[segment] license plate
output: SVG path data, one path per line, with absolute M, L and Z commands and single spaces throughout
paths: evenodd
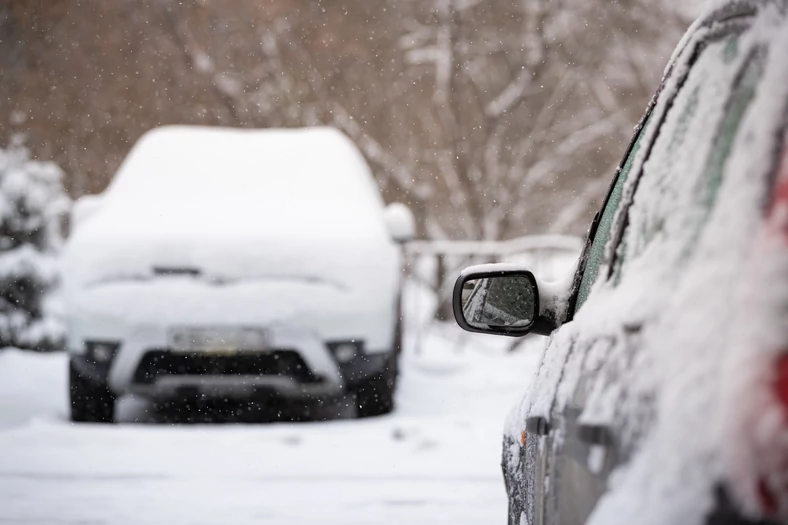
M 268 338 L 265 330 L 253 328 L 203 327 L 186 327 L 171 329 L 169 335 L 169 346 L 173 352 L 199 352 L 209 354 L 223 355 L 246 351 L 254 351 L 259 352 L 267 350 L 269 345 Z

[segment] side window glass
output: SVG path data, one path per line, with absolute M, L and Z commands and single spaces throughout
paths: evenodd
M 714 141 L 705 169 L 693 192 L 697 217 L 692 226 L 692 233 L 688 240 L 682 255 L 682 262 L 690 256 L 705 225 L 714 207 L 719 189 L 723 181 L 724 169 L 731 152 L 734 141 L 745 114 L 755 96 L 756 89 L 764 71 L 764 57 L 760 52 L 756 52 L 744 68 L 737 80 L 726 108 L 726 112 Z
M 642 128 L 616 180 L 600 218 L 596 233 L 589 250 L 586 264 L 579 288 L 575 311 L 577 311 L 587 299 L 591 289 L 597 278 L 604 258 L 605 247 L 610 239 L 613 220 L 622 198 L 624 184 L 631 170 L 636 155 L 640 148 L 643 137 L 648 126 L 647 121 Z
M 740 35 L 733 34 L 707 43 L 700 53 L 660 127 L 658 136 L 644 166 L 632 204 L 628 212 L 628 222 L 622 243 L 618 246 L 612 280 L 616 285 L 631 264 L 643 257 L 654 247 L 655 251 L 648 259 L 658 257 L 662 267 L 674 266 L 679 254 L 674 253 L 672 262 L 658 246 L 664 246 L 667 239 L 684 239 L 679 245 L 686 243 L 692 231 L 688 224 L 698 224 L 699 216 L 692 219 L 686 215 L 697 209 L 697 198 L 712 199 L 706 204 L 710 207 L 721 179 L 722 167 L 709 179 L 704 170 L 710 155 L 709 166 L 722 160 L 713 161 L 720 137 L 726 133 L 717 131 L 727 126 L 729 99 L 740 65 Z

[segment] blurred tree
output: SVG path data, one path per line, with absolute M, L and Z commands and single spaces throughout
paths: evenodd
M 660 68 L 687 21 L 658 4 L 624 0 L 605 3 L 604 9 L 581 0 L 482 2 L 474 0 L 432 0 L 425 11 L 423 2 L 412 2 L 413 8 L 405 18 L 408 31 L 398 40 L 408 67 L 426 73 L 433 97 L 420 121 L 431 141 L 421 160 L 432 167 L 434 194 L 444 196 L 445 210 L 460 236 L 481 239 L 507 238 L 529 231 L 576 231 L 586 223 L 591 204 L 605 189 L 624 144 L 659 80 Z M 443 220 L 431 228 L 434 237 L 457 236 L 455 228 L 441 231 L 437 227 Z
M 27 151 L 16 144 L 6 150 L 0 149 L 0 346 L 13 346 L 45 350 L 62 348 L 64 327 L 48 293 L 57 285 L 56 255 L 62 244 L 61 219 L 70 204 L 61 185 L 62 172 L 55 164 L 30 160 Z

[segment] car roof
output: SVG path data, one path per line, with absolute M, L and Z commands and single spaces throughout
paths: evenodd
M 209 197 L 234 195 L 240 198 L 252 196 L 259 201 L 292 199 L 294 203 L 314 201 L 372 202 L 382 207 L 382 200 L 367 163 L 353 143 L 337 129 L 328 127 L 281 129 L 241 129 L 193 126 L 165 126 L 146 132 L 127 156 L 104 195 L 116 201 L 169 199 L 203 195 Z

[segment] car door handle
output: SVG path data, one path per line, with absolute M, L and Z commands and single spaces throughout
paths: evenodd
M 581 441 L 590 445 L 596 445 L 608 447 L 613 444 L 612 433 L 609 427 L 605 425 L 593 424 L 579 424 L 577 427 L 577 438 Z
M 526 419 L 526 431 L 533 434 L 543 436 L 549 434 L 551 426 L 549 422 L 544 417 L 540 416 L 534 416 Z

